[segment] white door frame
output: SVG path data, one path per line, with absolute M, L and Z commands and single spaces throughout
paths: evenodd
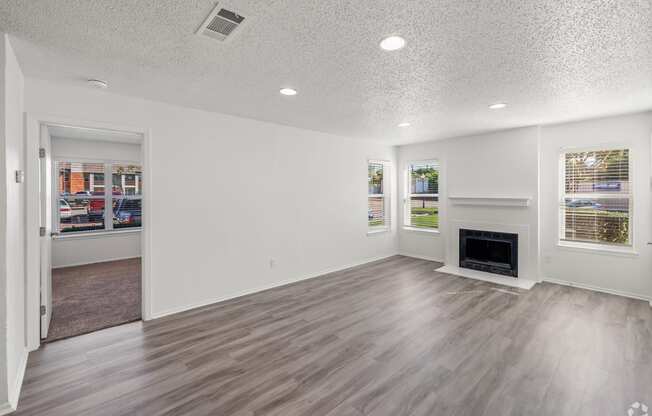
M 26 335 L 27 347 L 29 351 L 37 350 L 41 344 L 40 333 L 40 243 L 39 229 L 40 225 L 39 210 L 40 193 L 39 186 L 39 163 L 40 129 L 42 125 L 51 125 L 110 130 L 142 134 L 143 139 L 141 148 L 143 175 L 148 184 L 143 193 L 143 216 L 141 246 L 142 255 L 142 320 L 152 320 L 151 299 L 151 258 L 150 254 L 151 240 L 151 191 L 152 187 L 151 174 L 151 132 L 148 128 L 120 125 L 110 123 L 87 121 L 66 117 L 25 113 L 26 197 L 26 296 L 25 302 L 26 308 Z
M 52 142 L 50 134 L 45 125 L 41 125 L 39 129 L 40 139 L 40 147 L 45 149 L 46 157 L 39 159 L 40 165 L 39 185 L 40 193 L 40 224 L 45 230 L 44 236 L 39 238 L 40 252 L 40 303 L 41 307 L 45 306 L 47 312 L 41 315 L 40 326 L 41 339 L 46 338 L 51 320 L 52 314 L 52 233 L 53 230 L 52 211 L 58 205 L 52 205 L 59 202 L 54 197 L 52 182 L 54 173 L 54 166 L 52 162 L 51 145 Z M 42 184 L 46 184 L 45 189 Z M 44 293 L 48 294 L 44 298 Z

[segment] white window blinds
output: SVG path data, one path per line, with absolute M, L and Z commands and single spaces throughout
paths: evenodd
M 142 211 L 141 206 L 143 181 L 141 166 L 134 164 L 96 162 L 56 161 L 57 174 L 54 179 L 58 197 L 58 201 L 55 218 L 60 232 L 65 233 L 104 231 L 141 226 Z
M 632 219 L 632 194 L 630 172 L 630 149 L 615 149 L 613 150 L 577 151 L 562 153 L 560 162 L 563 172 L 562 194 L 560 204 L 560 240 L 615 245 L 631 245 Z
M 407 182 L 408 192 L 405 204 L 405 226 L 427 229 L 439 229 L 439 163 L 433 159 L 429 161 L 413 162 L 408 164 L 407 173 Z
M 390 223 L 388 186 L 386 182 L 386 177 L 388 177 L 388 163 L 381 161 L 368 161 L 368 225 L 370 229 L 381 229 L 388 228 Z
M 86 231 L 96 231 L 105 229 L 105 217 L 104 213 L 105 203 L 105 165 L 101 163 L 90 163 L 66 161 L 56 162 L 57 178 L 56 188 L 58 193 L 58 221 L 60 233 L 66 233 Z
M 143 186 L 141 166 L 133 164 L 111 164 L 113 189 L 112 198 L 113 220 L 113 229 L 141 227 L 142 223 L 142 188 Z

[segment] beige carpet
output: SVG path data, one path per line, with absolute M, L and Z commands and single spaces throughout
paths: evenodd
M 141 260 L 138 258 L 55 269 L 52 270 L 53 293 L 53 314 L 46 342 L 83 334 L 105 328 L 141 319 Z

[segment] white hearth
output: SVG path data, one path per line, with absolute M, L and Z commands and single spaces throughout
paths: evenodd
M 435 271 L 473 279 L 489 282 L 497 284 L 529 290 L 538 282 L 523 278 L 516 278 L 480 271 L 452 266 L 446 265 L 434 270 Z

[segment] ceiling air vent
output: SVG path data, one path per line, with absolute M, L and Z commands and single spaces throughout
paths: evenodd
M 233 11 L 223 8 L 218 4 L 203 23 L 197 32 L 197 34 L 203 35 L 222 41 L 226 40 L 244 21 L 246 18 Z

